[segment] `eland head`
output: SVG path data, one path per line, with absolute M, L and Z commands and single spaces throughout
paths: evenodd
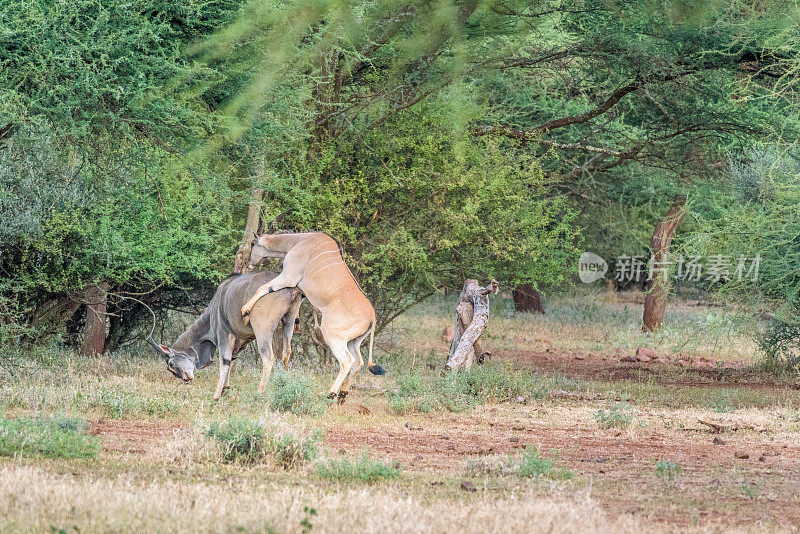
M 170 348 L 156 342 L 151 336 L 147 339 L 155 349 L 157 353 L 163 357 L 167 365 L 167 370 L 176 377 L 188 383 L 193 380 L 197 366 L 195 362 L 195 358 L 184 352 L 180 351 L 175 351 Z

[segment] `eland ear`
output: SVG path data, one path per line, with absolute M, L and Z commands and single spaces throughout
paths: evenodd
M 171 355 L 170 349 L 167 347 L 158 343 L 150 336 L 148 340 L 152 346 L 153 346 L 157 353 L 161 355 L 167 362 Z

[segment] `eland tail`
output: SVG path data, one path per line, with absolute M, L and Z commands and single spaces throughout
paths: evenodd
M 373 345 L 375 326 L 375 321 L 373 321 L 370 330 L 370 339 L 368 357 L 368 368 L 371 373 L 375 375 L 384 375 L 386 372 L 384 368 L 377 364 L 373 362 Z

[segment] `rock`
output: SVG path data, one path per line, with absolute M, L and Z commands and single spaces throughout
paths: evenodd
M 718 437 L 714 437 L 713 442 L 714 445 L 725 445 L 726 443 L 724 440 Z
M 452 343 L 454 336 L 454 331 L 452 327 L 445 327 L 441 335 L 441 340 L 446 343 Z
M 574 359 L 577 360 L 585 360 L 586 357 L 583 355 L 576 355 Z
M 629 362 L 634 363 L 637 361 L 636 357 L 627 355 L 624 356 L 620 358 L 620 362 Z
M 659 355 L 653 348 L 649 347 L 639 347 L 636 351 L 635 357 L 637 361 L 644 362 L 649 362 L 658 359 Z
M 450 443 L 446 445 L 447 450 L 455 450 L 455 445 L 452 443 Z
M 414 457 L 414 461 L 417 461 L 422 460 L 425 458 L 421 455 L 417 455 Z
M 681 367 L 687 367 L 691 365 L 690 361 L 678 359 L 680 360 L 677 361 L 677 365 Z
M 515 442 L 513 443 L 519 442 L 519 437 L 510 437 L 509 440 L 511 442 Z
M 359 404 L 356 408 L 356 412 L 361 415 L 368 415 L 371 413 L 369 409 L 365 406 L 363 404 Z
M 473 482 L 469 481 L 462 481 L 460 487 L 462 490 L 470 492 L 476 492 L 477 488 Z
M 734 454 L 734 456 L 738 459 L 748 459 L 749 457 L 749 453 L 742 451 L 736 451 Z

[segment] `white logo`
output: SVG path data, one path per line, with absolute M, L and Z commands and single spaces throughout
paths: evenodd
M 578 265 L 578 272 L 580 280 L 584 283 L 591 283 L 604 278 L 604 276 L 608 270 L 608 264 L 602 257 L 590 252 L 583 252 L 579 258 Z

